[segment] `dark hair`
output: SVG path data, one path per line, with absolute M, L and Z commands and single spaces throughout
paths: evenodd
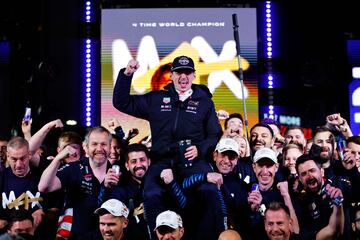
M 295 125 L 289 125 L 286 129 L 284 135 L 285 137 L 289 131 L 292 130 L 296 130 L 296 129 L 301 131 L 304 136 L 304 131 L 302 127 Z
M 352 136 L 346 139 L 346 143 L 348 144 L 352 142 L 353 143 L 359 145 L 360 145 L 360 136 L 356 135 L 354 136 Z
M 227 129 L 227 124 L 229 120 L 233 118 L 237 118 L 241 120 L 244 125 L 244 123 L 243 116 L 239 113 L 234 113 L 230 114 L 228 118 L 225 120 L 224 124 L 224 128 Z
M 317 160 L 315 156 L 311 156 L 310 154 L 305 154 L 301 155 L 301 156 L 297 158 L 295 167 L 297 172 L 298 172 L 298 169 L 299 165 L 311 160 L 312 161 L 314 161 L 316 165 L 317 165 L 319 169 L 322 168 L 321 165 L 320 161 Z
M 266 218 L 266 214 L 269 210 L 274 211 L 284 210 L 286 214 L 288 217 L 289 219 L 290 217 L 290 211 L 289 209 L 284 203 L 280 202 L 272 201 L 274 202 L 270 202 L 266 208 L 264 216 L 264 218 Z
M 129 159 L 128 154 L 132 152 L 144 152 L 147 158 L 150 158 L 148 149 L 145 145 L 137 143 L 135 143 L 128 145 L 125 149 L 125 154 L 124 152 L 125 157 L 125 161 L 126 163 Z
M 354 223 L 356 219 L 356 215 L 358 211 L 359 213 L 360 209 L 360 202 L 359 202 L 355 204 L 356 205 L 352 207 L 351 210 L 351 222 L 352 222 Z
M 16 222 L 27 220 L 30 220 L 32 224 L 34 224 L 34 220 L 31 214 L 28 210 L 22 209 L 18 209 L 20 210 L 16 210 L 12 212 L 11 212 L 9 217 L 10 219 L 8 227 L 10 229 L 15 221 Z
M 330 139 L 333 145 L 335 142 L 335 138 L 333 133 L 330 128 L 329 128 L 325 126 L 319 126 L 317 127 L 316 127 L 313 133 L 313 139 L 316 135 L 317 134 L 323 132 L 329 132 L 331 133 L 330 138 Z
M 271 118 L 264 118 L 264 119 L 260 121 L 263 123 L 265 123 L 269 125 L 273 124 L 271 125 L 276 125 L 279 130 L 281 130 L 281 124 L 277 121 Z
M 250 134 L 254 128 L 257 127 L 262 127 L 267 128 L 270 132 L 272 136 L 273 137 L 274 137 L 274 133 L 272 129 L 267 123 L 260 122 L 256 124 L 250 129 Z

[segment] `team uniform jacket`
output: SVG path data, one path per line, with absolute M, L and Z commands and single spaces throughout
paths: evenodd
M 211 99 L 211 94 L 205 86 L 193 84 L 192 86 L 193 94 L 183 102 L 179 100 L 178 95 L 172 83 L 166 86 L 165 90 L 149 92 L 143 95 L 130 95 L 130 89 L 132 76 L 126 76 L 124 73 L 124 68 L 119 73 L 116 84 L 114 89 L 113 102 L 114 107 L 123 112 L 136 117 L 148 120 L 150 124 L 152 139 L 152 151 L 160 156 L 165 155 L 169 153 L 178 146 L 178 141 L 186 139 L 191 139 L 193 145 L 196 145 L 200 154 L 204 157 L 216 144 L 221 134 L 221 127 L 216 114 L 213 101 Z

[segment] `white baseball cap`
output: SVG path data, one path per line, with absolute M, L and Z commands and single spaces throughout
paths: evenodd
M 234 139 L 230 138 L 222 138 L 218 143 L 216 146 L 215 151 L 219 152 L 220 153 L 227 151 L 232 151 L 239 155 L 239 144 Z
M 253 162 L 255 163 L 261 159 L 265 159 L 264 158 L 272 160 L 274 163 L 278 163 L 275 152 L 272 149 L 264 147 L 256 151 L 254 156 L 253 158 Z
M 129 213 L 129 211 L 125 204 L 120 201 L 116 199 L 110 199 L 108 200 L 102 204 L 100 208 L 96 209 L 94 213 L 97 214 L 98 214 L 102 211 L 106 211 L 113 215 L 118 217 L 123 216 L 126 218 L 128 217 Z
M 179 227 L 183 227 L 182 219 L 180 215 L 175 212 L 168 210 L 159 214 L 156 219 L 156 224 L 155 231 L 158 227 L 163 226 L 167 226 L 171 228 L 176 229 Z

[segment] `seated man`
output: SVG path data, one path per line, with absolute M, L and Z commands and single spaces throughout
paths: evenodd
M 161 240 L 171 239 L 174 240 L 180 240 L 184 234 L 184 230 L 183 226 L 182 219 L 178 214 L 172 211 L 168 210 L 159 214 L 156 219 L 156 224 L 155 231 L 158 239 Z

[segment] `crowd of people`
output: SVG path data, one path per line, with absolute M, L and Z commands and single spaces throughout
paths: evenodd
M 42 147 L 46 136 L 54 129 L 62 129 L 63 123 L 58 119 L 50 122 L 31 135 L 31 121 L 22 121 L 23 136 L 15 136 L 10 139 L 0 138 L 1 158 L 0 180 L 1 196 L 0 221 L 1 239 L 110 239 L 114 240 L 133 239 L 139 240 L 166 239 L 205 240 L 274 239 L 360 239 L 360 136 L 353 134 L 346 120 L 338 113 L 327 116 L 323 125 L 316 128 L 311 139 L 306 139 L 301 126 L 287 126 L 285 132 L 281 133 L 279 124 L 274 119 L 263 119 L 251 127 L 248 140 L 242 114 L 216 110 L 207 87 L 191 83 L 197 78 L 193 60 L 186 56 L 178 56 L 171 65 L 170 74 L 171 82 L 163 88 L 141 95 L 130 95 L 131 80 L 139 65 L 136 60 L 130 60 L 127 66 L 120 70 L 114 89 L 113 104 L 120 111 L 149 121 L 152 136 L 145 142 L 132 143 L 132 138 L 139 132 L 132 128 L 126 136 L 117 119 L 110 119 L 107 126 L 96 126 L 89 128 L 85 136 L 73 131 L 63 131 L 58 139 L 57 153 L 50 157 Z M 222 127 L 216 113 L 221 113 L 226 119 Z

